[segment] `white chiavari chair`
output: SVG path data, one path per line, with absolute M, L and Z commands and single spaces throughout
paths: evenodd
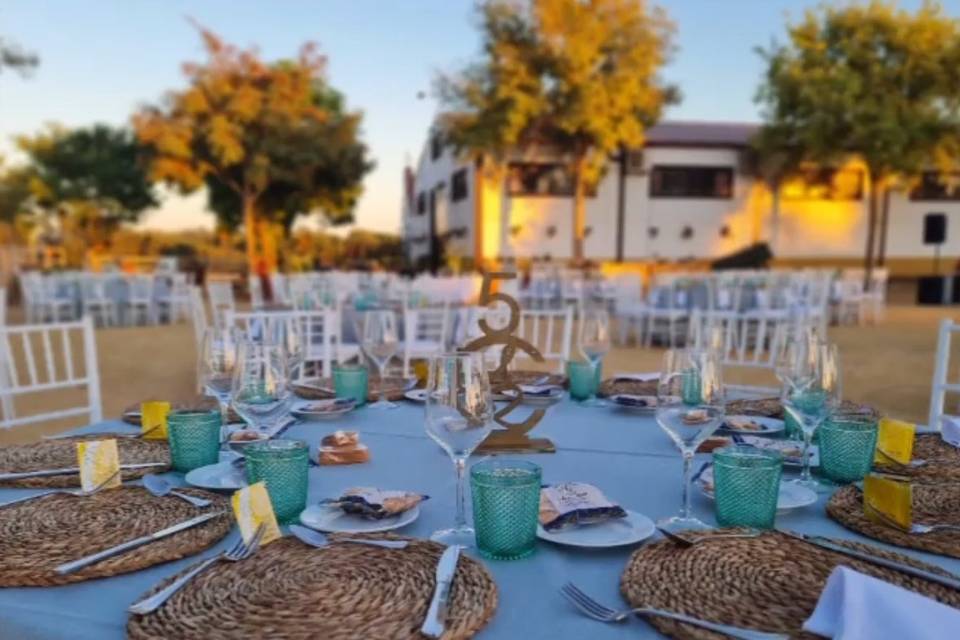
M 141 320 L 145 324 L 156 324 L 156 307 L 154 303 L 154 280 L 152 276 L 146 275 L 134 275 L 127 278 L 127 292 L 122 305 L 125 321 L 129 324 L 140 324 Z
M 521 311 L 516 334 L 532 344 L 557 373 L 563 373 L 566 361 L 570 359 L 573 331 L 574 307 L 570 305 L 562 309 L 530 309 Z M 513 363 L 518 364 L 524 361 L 532 361 L 525 351 L 517 348 Z
M 57 323 L 10 326 L 0 326 L 0 407 L 3 411 L 0 427 L 5 428 L 34 423 L 83 416 L 83 423 L 99 422 L 102 418 L 100 386 L 93 322 L 88 315 L 81 320 Z M 18 416 L 14 400 L 19 397 L 66 389 L 85 389 L 86 402 L 78 406 Z
M 248 277 L 248 286 L 251 305 L 251 309 L 258 310 L 264 308 L 264 298 L 262 284 L 260 277 L 256 274 L 250 274 Z
M 648 295 L 646 322 L 646 330 L 644 338 L 644 346 L 650 347 L 655 336 L 664 336 L 666 342 L 671 348 L 675 346 L 680 335 L 680 331 L 684 329 L 682 321 L 690 314 L 688 290 L 684 287 L 679 286 L 679 280 L 676 275 L 659 275 L 655 280 Z
M 960 381 L 950 383 L 950 358 L 953 339 L 953 334 L 960 332 L 960 325 L 951 319 L 943 319 L 939 325 L 938 339 L 928 418 L 928 426 L 938 430 L 942 428 L 942 418 L 947 415 L 944 410 L 947 393 L 960 393 Z
M 439 306 L 404 309 L 403 376 L 410 376 L 410 363 L 412 359 L 421 358 L 428 358 L 446 350 L 450 334 L 450 303 L 444 303 Z
M 642 342 L 644 338 L 646 320 L 648 309 L 643 297 L 643 285 L 641 275 L 625 273 L 617 275 L 612 279 L 613 297 L 613 314 L 616 319 L 618 327 L 618 344 L 622 345 L 626 344 L 632 331 L 638 344 Z
M 211 310 L 211 317 L 214 324 L 220 324 L 225 321 L 225 313 L 236 311 L 236 307 L 232 283 L 226 280 L 212 280 L 207 282 L 206 288 Z
M 85 274 L 81 281 L 81 296 L 83 313 L 92 317 L 99 326 L 112 326 L 118 323 L 118 309 L 115 299 L 108 294 L 106 279 L 96 274 Z

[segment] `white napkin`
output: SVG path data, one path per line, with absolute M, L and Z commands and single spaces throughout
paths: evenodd
M 941 421 L 941 436 L 943 441 L 955 447 L 960 448 L 960 418 L 948 416 L 942 416 Z
M 812 615 L 802 626 L 805 631 L 836 640 L 897 640 L 907 638 L 914 640 L 955 640 L 960 626 L 960 611 L 916 593 L 839 565 L 830 575 Z

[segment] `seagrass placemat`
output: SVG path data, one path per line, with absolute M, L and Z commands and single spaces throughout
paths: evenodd
M 657 396 L 658 380 L 645 381 L 611 378 L 601 381 L 597 394 L 599 397 L 607 397 L 619 394 L 625 394 L 645 396 Z
M 784 633 L 796 638 L 817 638 L 801 631 L 803 622 L 810 616 L 831 571 L 840 564 L 935 599 L 951 606 L 960 607 L 960 593 L 941 585 L 826 550 L 776 532 L 767 532 L 757 537 L 701 542 L 689 548 L 666 541 L 646 545 L 632 554 L 621 578 L 621 592 L 632 607 L 648 606 L 683 613 L 711 621 L 764 631 Z M 651 617 L 647 620 L 662 633 L 672 638 L 698 640 L 719 638 L 716 634 L 671 620 Z M 939 573 L 945 572 L 902 555 L 851 542 L 834 540 L 838 544 L 865 551 Z
M 176 497 L 154 497 L 143 488 L 131 486 L 105 490 L 88 497 L 56 494 L 0 508 L 0 587 L 59 585 L 126 573 L 192 555 L 214 544 L 228 533 L 233 523 L 228 498 L 197 489 L 180 489 L 186 493 L 211 500 L 211 507 L 199 509 Z M 67 575 L 59 575 L 53 570 L 56 566 L 160 530 L 212 510 L 224 512 L 222 516 Z
M 24 472 L 48 469 L 76 468 L 78 463 L 75 443 L 80 441 L 105 438 L 102 436 L 91 435 L 47 440 L 34 443 L 0 447 L 0 473 Z M 146 440 L 134 438 L 117 438 L 120 465 L 159 462 L 164 466 L 120 470 L 123 481 L 137 479 L 149 473 L 161 473 L 170 470 L 170 459 L 169 446 L 166 440 Z M 61 475 L 0 481 L 0 486 L 11 487 L 63 488 L 79 486 L 79 474 L 73 473 Z
M 335 394 L 332 378 L 316 378 L 308 381 L 304 384 L 293 384 L 294 394 L 304 399 L 315 400 L 333 398 Z M 403 399 L 405 393 L 409 388 L 409 379 L 399 376 L 389 376 L 384 379 L 386 387 L 387 400 L 394 401 Z M 380 399 L 381 378 L 371 377 L 368 382 L 368 401 L 376 401 Z
M 910 477 L 920 482 L 929 481 L 950 480 L 960 482 L 960 449 L 944 442 L 939 434 L 924 434 L 916 436 L 912 456 L 914 460 L 925 460 L 924 464 L 916 467 L 891 464 L 876 465 L 876 469 Z
M 170 406 L 172 411 L 185 410 L 202 411 L 219 410 L 219 406 L 217 402 L 214 398 L 203 396 L 197 396 L 188 402 L 178 403 L 174 403 Z M 125 408 L 121 416 L 121 420 L 126 423 L 136 426 L 141 426 L 141 403 L 136 403 Z M 227 417 L 230 422 L 239 422 L 242 420 L 232 407 L 228 408 Z
M 414 541 L 404 550 L 391 550 L 347 543 L 335 543 L 321 549 L 309 547 L 289 536 L 265 546 L 253 556 L 239 563 L 221 563 L 201 574 L 154 613 L 143 616 L 133 615 L 127 624 L 128 637 L 135 640 L 168 640 L 202 638 L 209 640 L 245 638 L 352 640 L 359 638 L 422 638 L 419 632 L 433 594 L 436 566 L 444 547 L 430 541 Z M 462 553 L 452 587 L 444 640 L 470 638 L 491 620 L 497 604 L 497 588 L 485 567 Z
M 846 486 L 834 492 L 827 504 L 827 514 L 846 527 L 871 538 L 895 545 L 960 558 L 960 530 L 942 530 L 924 534 L 910 534 L 893 527 L 871 521 L 864 513 L 861 490 L 854 486 Z M 928 484 L 914 483 L 912 487 L 912 520 L 917 523 L 940 523 L 960 526 L 960 482 L 941 484 Z
M 766 417 L 778 419 L 784 419 L 784 409 L 780 398 L 771 397 L 767 398 L 739 399 L 731 401 L 726 404 L 726 415 L 746 415 Z M 851 401 L 845 400 L 840 405 L 836 412 L 848 416 L 860 415 L 878 417 L 880 413 L 872 407 Z

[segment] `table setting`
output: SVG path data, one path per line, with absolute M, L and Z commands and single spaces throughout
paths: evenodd
M 920 637 L 940 638 L 909 610 L 928 611 L 947 628 L 960 617 L 960 498 L 952 483 L 960 463 L 949 433 L 931 433 L 870 411 L 842 396 L 837 350 L 811 332 L 797 332 L 778 365 L 782 397 L 744 400 L 727 394 L 721 354 L 707 347 L 666 350 L 659 371 L 602 377 L 602 360 L 609 347 L 609 317 L 594 309 L 577 336 L 582 357 L 566 363 L 566 375 L 523 372 L 516 380 L 504 359 L 492 374 L 481 349 L 433 355 L 415 397 L 385 395 L 375 384 L 398 349 L 394 321 L 371 311 L 362 346 L 381 374 L 373 379 L 362 365 L 340 365 L 302 394 L 296 341 L 252 340 L 212 328 L 197 371 L 215 409 L 144 400 L 139 425 L 112 420 L 78 429 L 68 437 L 0 449 L 0 616 L 10 637 L 88 638 L 387 637 L 674 638 L 898 637 L 895 630 L 923 628 Z M 651 406 L 620 405 L 617 395 L 652 398 Z M 257 436 L 239 441 L 229 437 L 240 431 Z

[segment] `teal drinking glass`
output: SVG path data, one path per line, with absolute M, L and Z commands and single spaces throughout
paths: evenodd
M 861 480 L 869 473 L 873 461 L 878 435 L 878 425 L 877 420 L 868 416 L 833 416 L 819 427 L 820 470 L 828 479 L 842 483 L 849 483 Z
M 701 381 L 698 373 L 694 368 L 683 373 L 681 390 L 683 403 L 687 405 L 697 405 L 702 403 L 700 392 Z
M 359 365 L 338 365 L 333 366 L 333 381 L 336 398 L 355 398 L 358 408 L 366 403 L 368 391 L 368 371 L 366 367 Z
M 602 363 L 597 366 L 595 371 L 588 361 L 572 361 L 567 361 L 566 371 L 569 382 L 569 391 L 572 399 L 580 401 L 587 400 L 595 396 L 599 388 L 602 377 Z
M 474 464 L 471 469 L 471 482 L 474 524 L 477 548 L 484 557 L 500 560 L 511 560 L 527 557 L 534 552 L 540 500 L 541 470 L 538 465 L 520 460 L 499 460 L 493 459 Z
M 713 452 L 715 506 L 718 523 L 725 527 L 739 526 L 766 529 L 773 529 L 777 506 L 782 468 L 782 456 L 779 452 L 760 449 L 748 446 L 729 446 Z
M 184 473 L 200 467 L 215 464 L 219 461 L 219 455 L 221 440 L 221 416 L 219 411 L 173 411 L 168 416 L 168 435 L 172 465 L 175 470 Z
M 282 525 L 295 521 L 306 506 L 309 462 L 309 449 L 305 443 L 297 440 L 279 439 L 252 443 L 245 448 L 247 481 L 251 484 L 264 481 L 277 519 Z

